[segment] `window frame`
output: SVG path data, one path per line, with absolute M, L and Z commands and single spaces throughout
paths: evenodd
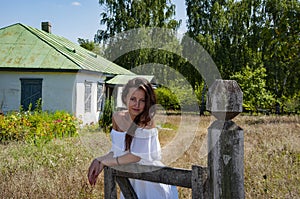
M 85 90 L 84 88 L 84 109 L 85 113 L 90 112 L 91 112 L 92 98 L 92 82 L 85 81 L 84 86 Z

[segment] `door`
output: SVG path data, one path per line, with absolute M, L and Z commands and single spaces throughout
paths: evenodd
M 36 107 L 37 103 L 39 99 L 42 100 L 42 79 L 29 79 L 21 78 L 21 105 L 23 108 L 23 110 L 28 110 L 30 103 L 32 106 L 31 110 L 34 110 Z

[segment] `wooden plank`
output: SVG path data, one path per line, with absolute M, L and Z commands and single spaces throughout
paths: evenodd
M 190 170 L 166 167 L 150 166 L 134 164 L 127 164 L 129 165 L 124 165 L 116 167 L 114 167 L 114 175 L 118 176 L 123 177 L 142 180 L 167 184 L 184 187 L 188 188 L 192 188 L 191 177 L 192 179 L 192 171 Z M 206 169 L 200 167 L 201 172 L 206 172 Z
M 116 178 L 113 174 L 113 169 L 109 167 L 105 167 L 104 170 L 104 185 L 105 183 L 104 190 L 104 195 L 105 199 L 117 199 Z
M 116 180 L 120 188 L 125 199 L 138 199 L 138 198 L 132 186 L 131 185 L 129 180 L 127 179 L 129 178 L 120 177 L 116 177 Z

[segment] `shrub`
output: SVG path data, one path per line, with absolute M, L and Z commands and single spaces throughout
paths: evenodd
M 155 91 L 157 98 L 157 103 L 161 105 L 167 110 L 179 110 L 180 108 L 179 102 L 176 95 L 169 89 L 164 87 L 160 87 L 155 90 Z
M 245 110 L 250 111 L 258 112 L 260 108 L 261 109 L 270 109 L 274 105 L 276 101 L 274 97 L 270 91 L 266 89 L 266 79 L 267 75 L 266 73 L 266 69 L 262 67 L 259 67 L 255 69 L 251 68 L 247 65 L 244 70 L 236 73 L 230 77 L 233 79 L 237 81 L 243 92 L 243 106 Z
M 102 115 L 100 117 L 99 121 L 99 125 L 102 129 L 103 127 L 104 132 L 110 132 L 110 131 L 112 127 L 112 117 L 114 109 L 114 103 L 112 99 L 107 99 L 105 102 L 104 109 Z
M 157 97 L 157 103 L 161 105 L 167 110 L 178 110 L 182 109 L 184 111 L 196 111 L 199 106 L 199 100 L 197 94 L 192 88 L 183 84 L 179 86 L 174 85 L 169 88 L 164 87 L 160 87 L 155 90 Z
M 19 112 L 12 112 L 5 115 L 0 115 L 0 141 L 2 143 L 14 140 L 15 141 L 23 141 L 33 143 L 35 144 L 47 142 L 55 138 L 60 138 L 76 136 L 77 134 L 77 119 L 69 113 L 62 111 L 57 111 L 53 113 L 43 112 L 39 110 L 32 111 L 21 111 Z

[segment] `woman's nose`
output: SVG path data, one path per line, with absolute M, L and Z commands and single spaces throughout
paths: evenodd
M 139 108 L 140 104 L 140 101 L 135 101 L 134 107 L 135 107 Z

